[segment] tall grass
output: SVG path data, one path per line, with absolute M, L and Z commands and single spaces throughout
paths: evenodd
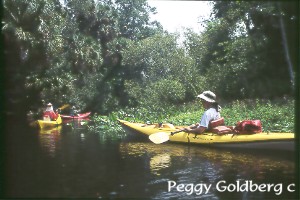
M 180 106 L 165 108 L 152 106 L 141 108 L 131 108 L 112 113 L 108 116 L 93 116 L 92 121 L 94 122 L 89 125 L 89 130 L 95 132 L 100 132 L 107 135 L 107 137 L 114 138 L 123 138 L 126 134 L 118 123 L 117 119 L 121 119 L 133 122 L 155 123 L 160 122 L 165 122 L 172 123 L 175 125 L 190 125 L 200 121 L 200 119 L 204 110 L 199 102 L 192 103 Z M 290 100 L 278 100 L 274 101 L 266 100 L 244 100 L 242 101 L 238 100 L 222 105 L 221 115 L 225 118 L 225 124 L 234 126 L 239 121 L 250 119 L 257 119 L 261 120 L 264 132 L 294 132 L 295 114 L 294 105 L 294 101 L 289 99 Z

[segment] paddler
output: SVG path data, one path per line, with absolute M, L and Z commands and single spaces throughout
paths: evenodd
M 205 111 L 200 120 L 200 123 L 198 123 L 182 129 L 182 131 L 190 133 L 200 134 L 208 130 L 211 121 L 217 120 L 221 118 L 220 112 L 221 108 L 217 102 L 216 101 L 216 96 L 213 92 L 209 91 L 204 91 L 204 92 L 197 96 L 197 98 L 200 98 L 202 105 L 205 109 Z
M 48 121 L 47 120 L 51 121 L 49 120 L 54 120 L 54 122 L 57 118 L 58 117 L 58 113 L 56 112 L 54 112 L 53 107 L 51 103 L 48 103 L 46 109 L 43 114 L 43 116 L 44 120 Z

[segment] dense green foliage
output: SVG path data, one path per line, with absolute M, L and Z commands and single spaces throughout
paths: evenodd
M 128 78 L 125 82 L 125 90 L 134 105 L 147 106 L 147 104 L 153 104 L 161 106 L 172 104 L 177 104 L 182 103 L 187 99 L 191 100 L 190 96 L 194 97 L 200 91 L 204 89 L 200 86 L 205 84 L 204 82 L 196 76 L 197 72 L 194 62 L 190 57 L 186 56 L 183 48 L 177 47 L 176 36 L 173 35 L 161 34 L 146 39 L 129 45 L 124 53 L 124 64 L 126 68 L 126 77 Z
M 293 97 L 293 77 L 297 62 L 297 46 L 298 28 L 297 1 L 267 2 L 255 1 L 251 2 L 237 1 L 227 2 L 219 1 L 213 2 L 213 14 L 209 20 L 202 22 L 206 29 L 200 33 L 186 31 L 184 45 L 178 45 L 179 35 L 165 32 L 157 21 L 151 22 L 149 16 L 156 11 L 148 5 L 146 0 L 90 0 L 86 1 L 78 0 L 51 1 L 43 0 L 3 0 L 3 12 L 2 29 L 5 47 L 5 106 L 8 114 L 15 115 L 24 121 L 27 113 L 31 110 L 39 117 L 42 108 L 47 102 L 51 102 L 57 107 L 67 103 L 75 105 L 82 111 L 91 111 L 97 114 L 104 115 L 121 110 L 136 110 L 148 112 L 146 116 L 152 116 L 156 119 L 174 115 L 173 111 L 177 108 L 194 101 L 196 95 L 204 90 L 212 90 L 220 97 L 231 101 L 248 98 L 254 99 L 258 98 Z
M 122 78 L 121 51 L 129 40 L 140 40 L 150 36 L 161 30 L 158 23 L 149 21 L 149 14 L 155 11 L 148 6 L 144 0 L 134 1 L 97 1 L 96 3 L 92 0 L 87 1 L 69 0 L 62 4 L 58 1 L 16 1 L 4 1 L 3 33 L 5 38 L 6 75 L 7 108 L 13 113 L 20 111 L 23 116 L 30 109 L 35 111 L 49 101 L 58 106 L 64 103 L 71 103 L 83 110 L 87 109 L 92 111 L 104 113 L 112 110 L 117 107 L 119 103 L 123 103 L 121 97 L 124 78 Z
M 297 46 L 296 44 L 298 31 L 296 27 L 298 22 L 297 8 L 293 6 L 295 2 L 287 1 L 281 3 L 277 2 L 266 2 L 252 1 L 248 2 L 238 1 L 227 2 L 219 1 L 214 4 L 214 9 L 215 17 L 207 22 L 207 27 L 205 32 L 200 35 L 193 33 L 187 33 L 188 40 L 186 42 L 191 56 L 197 61 L 197 66 L 203 76 L 207 77 L 207 84 L 215 91 L 224 98 L 243 98 L 264 97 L 268 98 L 292 93 L 289 82 L 293 81 L 293 76 L 290 76 L 286 58 L 286 52 L 284 50 L 284 42 L 282 37 L 283 31 L 287 36 L 288 41 L 286 45 L 290 47 L 289 56 L 295 70 L 297 65 Z M 290 29 L 283 29 L 279 21 L 283 14 L 285 23 Z

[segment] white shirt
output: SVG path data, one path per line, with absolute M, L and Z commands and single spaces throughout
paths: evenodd
M 202 116 L 201 121 L 200 119 L 200 123 L 199 127 L 200 126 L 207 128 L 208 128 L 210 121 L 219 119 L 220 117 L 220 113 L 215 110 L 217 109 L 213 108 L 208 108 L 210 109 L 206 110 Z

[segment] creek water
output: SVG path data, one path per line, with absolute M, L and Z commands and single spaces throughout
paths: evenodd
M 72 129 L 64 126 L 50 130 L 26 132 L 17 128 L 11 130 L 10 136 L 6 138 L 4 177 L 4 198 L 11 198 L 123 198 L 130 199 L 134 198 L 151 199 L 233 199 L 295 199 L 297 195 L 295 191 L 296 173 L 295 159 L 280 156 L 205 148 L 195 145 L 189 145 L 168 143 L 157 145 L 150 142 L 147 138 L 141 139 L 136 139 L 129 137 L 120 141 L 107 141 L 102 139 L 101 132 L 95 133 L 89 133 L 83 129 Z

